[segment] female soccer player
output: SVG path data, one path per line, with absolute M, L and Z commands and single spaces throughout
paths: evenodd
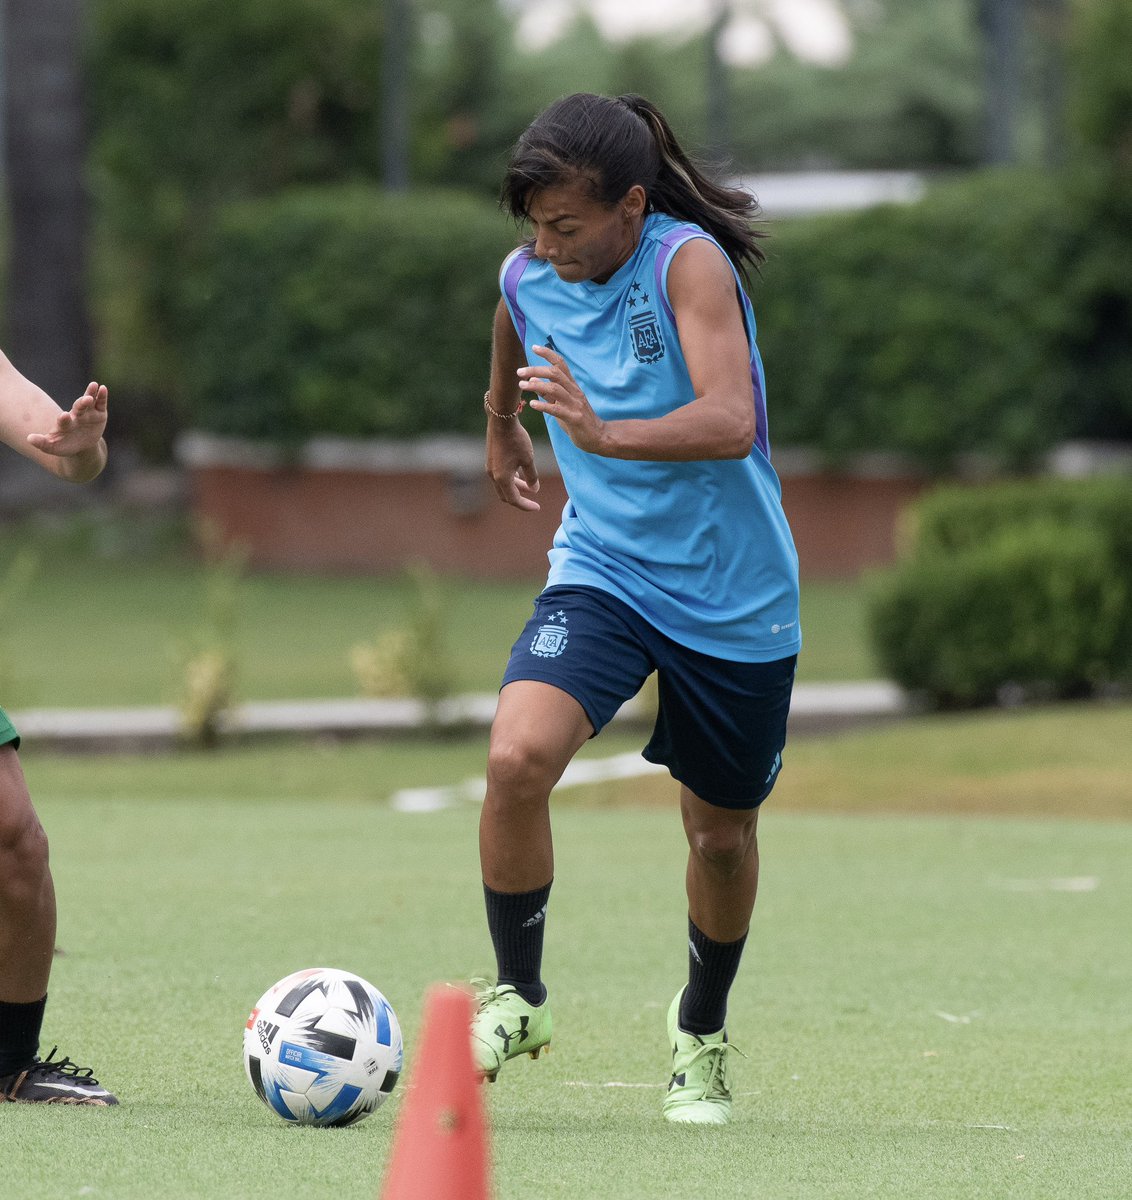
M 503 263 L 487 409 L 487 469 L 501 500 L 525 511 L 539 508 L 531 440 L 517 418 L 526 392 L 544 416 L 569 498 L 551 549 L 549 580 L 506 668 L 491 737 L 480 843 L 488 922 L 497 958 L 498 984 L 481 993 L 472 1029 L 478 1069 L 489 1080 L 512 1057 L 537 1054 L 551 1039 L 551 1013 L 541 975 L 543 936 L 554 867 L 548 796 L 571 758 L 656 671 L 660 711 L 644 757 L 667 767 L 677 782 L 688 845 L 689 977 L 668 1011 L 667 1036 L 673 1058 L 663 1115 L 675 1122 L 723 1124 L 731 1115 L 724 1014 L 753 911 L 758 876 L 757 815 L 778 776 L 800 636 L 796 555 L 769 457 L 763 374 L 743 272 L 764 258 L 750 223 L 758 208 L 750 194 L 710 183 L 685 155 L 662 114 L 642 97 L 576 94 L 554 104 L 533 122 L 516 144 L 503 185 L 503 204 L 534 236 Z
M 104 1106 L 117 1104 L 117 1099 L 94 1079 L 89 1068 L 79 1068 L 67 1058 L 41 1060 L 37 1057 L 56 933 L 56 910 L 47 839 L 34 811 L 17 754 L 19 736 L 5 713 L 0 708 L 0 1101 Z M 107 421 L 107 389 L 93 382 L 67 412 L 62 411 L 47 394 L 20 374 L 0 352 L 0 440 L 64 480 L 84 484 L 102 472 L 108 454 L 102 435 Z

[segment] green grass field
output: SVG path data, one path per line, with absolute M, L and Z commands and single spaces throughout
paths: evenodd
M 205 575 L 176 530 L 79 522 L 73 518 L 60 527 L 0 531 L 0 605 L 4 578 L 21 548 L 30 552 L 39 564 L 28 586 L 0 609 L 4 641 L 0 642 L 0 679 L 6 708 L 168 704 L 180 694 L 180 653 L 199 627 Z M 406 621 L 412 596 L 404 577 L 339 577 L 251 574 L 241 584 L 234 637 L 240 698 L 250 700 L 325 698 L 356 695 L 358 688 L 349 664 L 350 648 Z M 494 583 L 454 579 L 441 580 L 448 620 L 447 638 L 457 690 L 480 691 L 496 688 L 512 642 L 529 616 L 542 579 Z M 865 638 L 864 590 L 856 584 L 815 583 L 805 589 L 802 609 L 807 650 L 800 663 L 801 680 L 843 680 L 871 677 L 876 673 Z
M 989 719 L 933 718 L 791 744 L 783 778 L 762 819 L 763 889 L 728 1023 L 738 1048 L 736 1122 L 721 1131 L 670 1129 L 658 1115 L 667 1066 L 663 1014 L 685 971 L 682 837 L 668 784 L 564 791 L 556 803 L 557 875 L 548 931 L 546 973 L 555 1003 L 556 1043 L 548 1059 L 513 1063 L 488 1092 L 498 1200 L 625 1198 L 1023 1197 L 1044 1200 L 1121 1197 L 1132 1192 L 1132 960 L 1126 947 L 1132 885 L 1130 706 L 1053 709 Z M 375 1197 L 404 1089 L 368 1122 L 345 1132 L 289 1129 L 258 1102 L 242 1074 L 240 1047 L 245 1012 L 267 985 L 299 966 L 335 964 L 368 976 L 392 999 L 405 1028 L 410 1083 L 423 994 L 431 982 L 479 973 L 490 964 L 476 860 L 474 804 L 419 816 L 392 811 L 385 801 L 395 787 L 454 782 L 482 770 L 483 739 L 468 742 L 232 747 L 214 755 L 70 758 L 29 751 L 24 762 L 51 840 L 62 916 L 45 1043 L 92 1062 L 124 1102 L 113 1112 L 5 1107 L 0 1135 L 7 1194 L 17 1198 Z M 623 733 L 593 742 L 586 754 L 613 754 L 631 744 Z

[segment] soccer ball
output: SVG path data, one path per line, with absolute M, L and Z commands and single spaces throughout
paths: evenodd
M 379 1108 L 394 1088 L 402 1067 L 403 1051 L 400 1026 L 393 1009 L 379 990 L 355 974 L 331 968 L 314 968 L 290 974 L 267 991 L 250 1012 L 244 1034 L 244 1064 L 249 1079 L 259 1098 L 284 1120 L 302 1125 L 344 1127 L 363 1119 Z

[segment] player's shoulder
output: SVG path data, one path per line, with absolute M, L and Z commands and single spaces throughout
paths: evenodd
M 506 253 L 502 261 L 501 269 L 505 269 L 510 264 L 516 261 L 525 260 L 530 260 L 533 256 L 533 243 L 529 241 L 524 241 Z
M 674 250 L 667 267 L 665 284 L 670 297 L 675 303 L 683 295 L 695 293 L 701 296 L 714 293 L 729 300 L 733 297 L 737 277 L 733 266 L 720 245 L 708 234 L 700 234 L 681 242 Z
M 654 244 L 657 253 L 663 257 L 666 274 L 678 263 L 706 264 L 714 262 L 725 267 L 728 261 L 722 248 L 709 231 L 693 221 L 679 218 L 663 213 L 653 213 L 647 220 L 642 236 Z
M 724 250 L 712 236 L 703 230 L 690 235 L 673 249 L 671 270 L 682 264 L 686 268 L 689 264 L 703 266 L 712 265 L 730 273 L 729 260 Z
M 534 256 L 533 243 L 529 242 L 524 242 L 508 253 L 502 261 L 499 271 L 499 280 L 501 288 L 506 292 L 513 292 L 520 279 L 532 262 L 537 262 Z

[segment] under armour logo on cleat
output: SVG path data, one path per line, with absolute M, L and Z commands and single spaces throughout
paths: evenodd
M 507 1056 L 510 1050 L 510 1046 L 513 1041 L 521 1042 L 526 1039 L 528 1035 L 527 1028 L 529 1024 L 529 1016 L 524 1015 L 520 1017 L 520 1028 L 516 1031 L 510 1034 L 501 1023 L 493 1033 L 503 1041 L 503 1054 Z

